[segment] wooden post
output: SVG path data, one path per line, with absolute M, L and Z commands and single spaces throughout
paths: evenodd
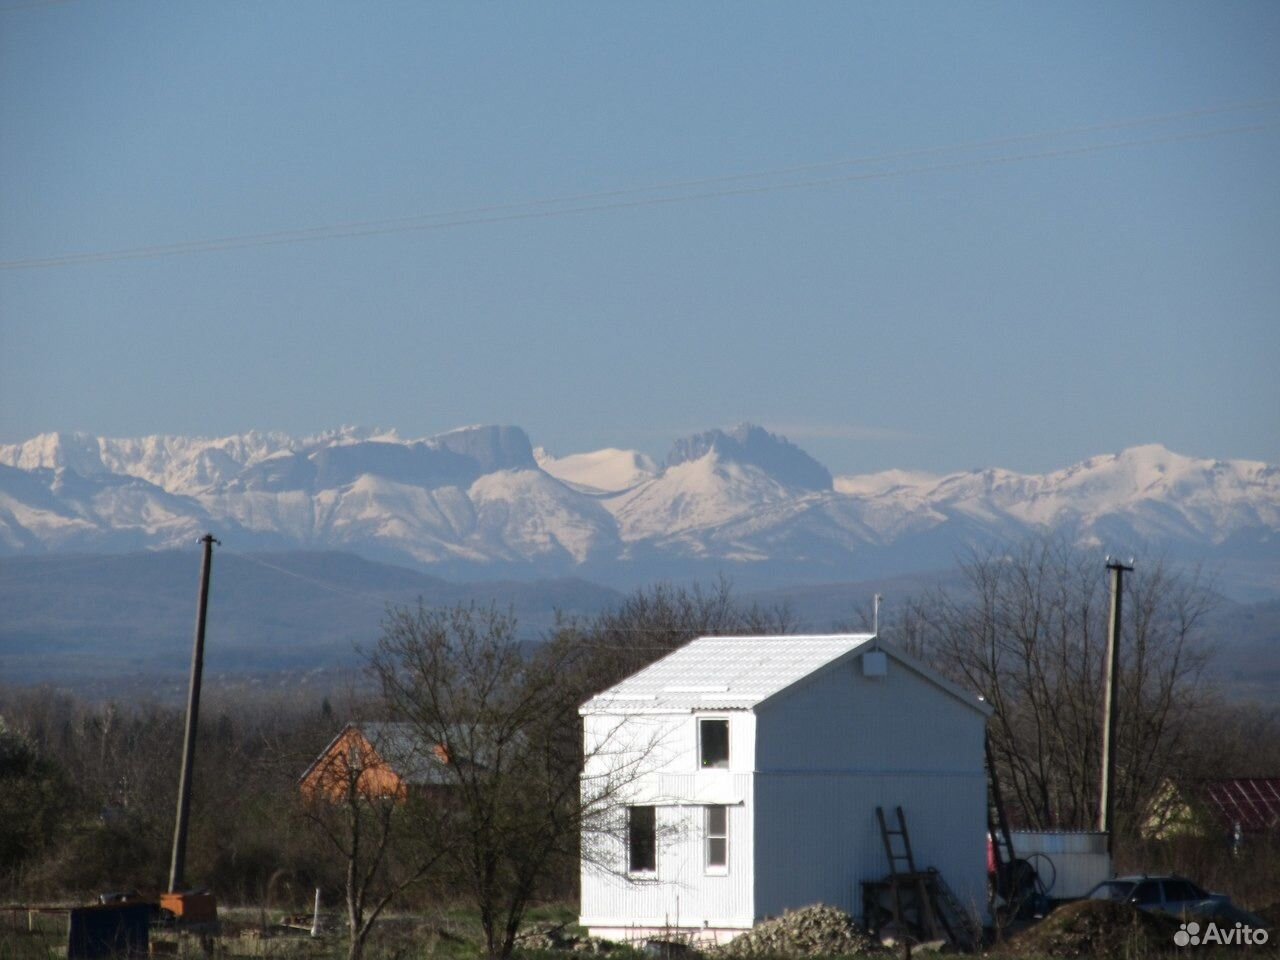
M 1106 566 L 1111 573 L 1110 598 L 1110 613 L 1105 670 L 1102 763 L 1098 829 L 1107 834 L 1107 849 L 1110 856 L 1113 852 L 1114 783 L 1116 758 L 1116 714 L 1118 707 L 1119 677 L 1119 653 L 1122 625 L 1123 572 L 1134 570 L 1132 566 L 1108 558 Z
M 209 533 L 200 540 L 204 547 L 198 601 L 197 617 L 189 689 L 184 743 L 168 891 L 175 894 L 183 887 L 187 835 L 202 673 L 207 606 L 213 545 L 219 542 Z

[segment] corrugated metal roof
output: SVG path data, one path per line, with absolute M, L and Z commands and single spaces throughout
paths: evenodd
M 698 638 L 593 698 L 583 706 L 583 712 L 603 711 L 639 713 L 668 710 L 719 709 L 750 709 L 829 663 L 876 639 L 870 634 L 839 634 L 835 635 L 715 636 Z
M 1206 781 L 1201 784 L 1202 795 L 1212 811 L 1230 828 L 1238 822 L 1245 832 L 1264 832 L 1276 829 L 1280 824 L 1280 778 L 1239 778 L 1223 780 Z
M 436 753 L 437 745 L 425 742 L 413 724 L 400 722 L 366 722 L 355 725 L 383 759 L 408 783 L 418 785 L 447 785 L 454 781 L 440 755 Z
M 305 780 L 318 765 L 325 762 L 348 731 L 357 730 L 382 759 L 407 783 L 415 785 L 450 785 L 456 783 L 456 778 L 448 769 L 444 756 L 452 756 L 454 764 L 471 762 L 460 756 L 456 744 L 465 743 L 467 731 L 460 727 L 447 730 L 444 744 L 429 742 L 423 739 L 414 724 L 403 722 L 368 721 L 347 723 L 299 778 L 300 782 Z M 444 755 L 438 750 L 445 747 Z

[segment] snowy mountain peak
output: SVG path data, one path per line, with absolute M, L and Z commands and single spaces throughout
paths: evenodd
M 613 493 L 621 492 L 657 475 L 660 470 L 651 458 L 639 451 L 609 448 L 557 458 L 541 447 L 534 450 L 535 459 L 545 472 L 570 485 L 583 490 Z
M 1280 530 L 1280 470 L 1256 461 L 1199 459 L 1172 452 L 1160 444 L 1149 444 L 1091 458 L 1047 474 L 1024 474 L 997 468 L 948 475 L 941 478 L 897 472 L 837 478 L 836 489 L 850 496 L 926 507 L 939 516 L 956 516 L 998 528 L 1066 529 L 1086 540 L 1097 539 L 1092 532 L 1097 525 L 1137 541 L 1222 543 L 1246 529 Z
M 804 490 L 832 490 L 833 478 L 828 469 L 789 441 L 755 425 L 743 423 L 728 430 L 715 429 L 677 440 L 665 461 L 668 468 L 700 459 L 714 452 L 721 461 L 756 467 L 783 485 Z
M 664 468 L 635 450 L 610 448 L 559 457 L 537 450 L 520 427 L 481 425 L 410 441 L 391 431 L 350 427 L 306 438 L 254 432 L 216 439 L 169 436 L 106 440 L 76 433 L 51 433 L 0 448 L 0 553 L 131 550 L 188 545 L 200 530 L 213 529 L 240 549 L 302 547 L 350 550 L 464 575 L 571 573 L 588 576 L 629 568 L 638 577 L 667 577 L 730 569 L 770 570 L 785 578 L 848 576 L 856 569 L 868 576 L 945 566 L 970 546 L 1047 531 L 1115 552 L 1151 549 L 1232 564 L 1260 590 L 1280 595 L 1280 468 L 1253 461 L 1195 459 L 1152 444 L 1092 458 L 1050 473 L 1028 474 L 994 468 L 938 476 L 900 470 L 837 478 L 795 445 L 757 426 L 745 424 L 678 439 Z
M 79 432 L 51 432 L 39 435 L 21 444 L 0 445 L 0 464 L 26 470 L 49 469 L 70 469 L 85 476 L 107 472 L 107 467 L 103 464 L 98 438 Z
M 836 491 L 843 494 L 859 496 L 877 496 L 895 491 L 914 491 L 934 486 L 942 478 L 938 475 L 926 472 L 892 469 L 871 474 L 835 477 L 834 484 Z
M 537 469 L 530 440 L 522 428 L 514 426 L 479 425 L 453 430 L 435 437 L 430 441 L 441 448 L 474 461 L 483 474 L 497 470 Z

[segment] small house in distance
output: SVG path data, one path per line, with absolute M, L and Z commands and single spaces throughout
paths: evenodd
M 1142 834 L 1149 839 L 1167 839 L 1179 836 L 1219 837 L 1232 844 L 1251 842 L 1261 838 L 1280 836 L 1280 777 L 1243 777 L 1207 780 L 1181 785 L 1169 779 L 1162 784 L 1150 806 L 1142 826 Z
M 862 917 L 863 883 L 882 881 L 891 870 L 875 810 L 902 807 L 919 869 L 936 868 L 962 904 L 981 916 L 987 901 L 984 739 L 988 705 L 899 650 L 867 633 L 829 636 L 705 637 L 695 640 L 583 704 L 585 751 L 584 786 L 614 778 L 626 812 L 618 830 L 583 845 L 580 922 L 592 935 L 619 940 L 681 933 L 698 940 L 723 942 L 787 910 L 822 902 Z
M 366 723 L 347 723 L 299 778 L 299 788 L 308 800 L 321 797 L 340 802 L 352 784 L 366 797 L 392 797 L 403 800 L 411 788 L 426 790 L 448 786 L 452 782 L 447 768 L 451 755 L 445 743 L 425 744 L 412 725 L 407 723 L 370 722 Z

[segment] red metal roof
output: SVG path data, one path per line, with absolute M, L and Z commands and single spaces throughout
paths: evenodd
M 1263 832 L 1277 829 L 1280 825 L 1280 778 L 1239 778 L 1235 779 L 1205 781 L 1201 786 L 1203 799 L 1210 810 L 1222 819 L 1229 829 L 1238 822 L 1245 832 Z

